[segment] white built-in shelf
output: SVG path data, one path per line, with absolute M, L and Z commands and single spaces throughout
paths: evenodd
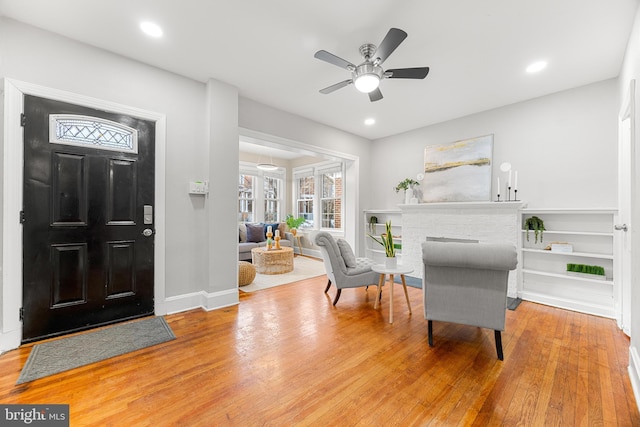
M 386 233 L 386 222 L 391 221 L 392 227 L 392 231 L 394 243 L 402 243 L 402 214 L 400 210 L 364 210 L 365 243 L 364 248 L 365 249 L 364 256 L 380 263 L 384 263 L 386 256 L 385 252 L 382 246 L 374 241 L 369 235 L 370 234 L 380 239 L 380 234 Z M 377 217 L 378 221 L 374 226 L 374 231 L 371 232 L 369 220 L 373 216 Z M 396 249 L 396 257 L 402 258 L 402 249 Z
M 616 212 L 618 210 L 614 208 L 549 208 L 543 209 L 527 208 L 523 208 L 522 211 L 523 217 L 526 217 L 534 215 L 549 214 L 572 215 L 597 215 L 601 214 L 610 215 Z
M 526 239 L 527 230 L 522 228 L 520 261 L 523 265 L 519 291 L 522 299 L 607 317 L 615 317 L 615 281 L 614 270 L 616 242 L 614 231 L 614 221 L 617 214 L 617 209 L 555 209 L 551 208 L 539 209 L 522 209 L 522 227 L 528 217 L 537 216 L 544 221 L 545 230 L 543 231 L 544 241 L 535 242 L 534 231 L 529 230 L 529 240 Z M 606 280 L 567 274 L 566 263 L 582 263 L 601 266 L 605 269 Z M 555 252 L 544 249 L 554 240 L 562 241 L 573 246 L 573 252 Z
M 525 252 L 547 254 L 557 256 L 581 257 L 590 258 L 606 259 L 613 260 L 614 256 L 611 254 L 602 254 L 582 252 L 562 252 L 538 249 L 524 248 L 521 250 Z
M 593 236 L 612 237 L 614 236 L 613 232 L 597 232 L 575 231 L 548 230 L 543 231 L 543 235 L 565 235 L 588 236 Z M 534 231 L 532 230 L 528 230 L 530 234 L 530 239 L 532 238 Z M 526 234 L 527 230 L 523 229 L 522 232 Z
M 607 284 L 613 286 L 614 282 L 610 279 L 592 279 L 587 277 L 581 276 L 575 276 L 566 274 L 554 273 L 545 271 L 529 269 L 522 269 L 523 273 L 562 279 L 566 279 L 584 282 L 589 282 L 601 284 Z

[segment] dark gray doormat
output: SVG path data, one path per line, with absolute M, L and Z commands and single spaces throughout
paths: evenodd
M 410 276 L 405 276 L 405 282 L 407 286 L 418 288 L 422 288 L 422 279 Z M 507 308 L 510 310 L 516 310 L 516 309 L 522 301 L 520 298 L 513 298 L 507 297 Z M 401 284 L 401 279 L 399 275 L 394 275 L 394 283 Z
M 59 339 L 34 346 L 17 381 L 20 384 L 124 354 L 175 339 L 175 335 L 163 317 L 154 317 L 138 321 L 116 325 L 92 332 Z

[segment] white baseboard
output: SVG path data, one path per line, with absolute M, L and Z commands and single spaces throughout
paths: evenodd
M 629 365 L 628 370 L 633 391 L 636 403 L 636 405 L 640 410 L 640 356 L 636 347 L 630 347 L 629 354 Z
M 235 288 L 219 292 L 209 293 L 202 291 L 167 298 L 163 306 L 167 314 L 171 314 L 186 311 L 193 309 L 200 308 L 206 311 L 209 311 L 239 304 L 238 288 Z
M 303 256 L 307 256 L 315 258 L 322 259 L 322 255 L 320 251 L 320 250 L 313 249 L 309 248 L 303 248 L 302 252 Z M 293 249 L 295 254 L 299 254 L 300 253 L 297 247 Z
M 231 289 L 219 292 L 211 293 L 205 293 L 204 295 L 203 308 L 207 311 L 209 311 L 239 304 L 239 292 L 238 288 L 233 288 L 235 289 Z
M 20 326 L 20 329 L 9 331 L 2 332 L 0 335 L 0 355 L 6 352 L 17 348 L 21 345 L 22 335 L 22 330 Z
M 525 291 L 521 291 L 520 294 L 521 299 L 542 304 L 592 315 L 609 318 L 615 318 L 615 314 L 612 309 L 606 306 L 576 301 L 549 295 L 544 295 L 532 292 Z

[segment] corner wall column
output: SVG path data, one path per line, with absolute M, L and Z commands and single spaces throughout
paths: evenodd
M 205 202 L 208 216 L 208 285 L 205 309 L 212 309 L 238 304 L 237 267 L 238 254 L 237 249 L 238 234 L 237 209 L 237 187 L 239 168 L 238 145 L 239 141 L 238 120 L 238 89 L 230 85 L 210 79 L 206 87 L 207 120 L 209 179 L 209 193 Z

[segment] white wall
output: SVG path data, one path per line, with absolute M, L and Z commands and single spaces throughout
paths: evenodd
M 625 57 L 618 81 L 618 106 L 620 106 L 626 93 L 628 93 L 630 80 L 636 79 L 635 100 L 635 124 L 636 132 L 633 146 L 640 147 L 640 85 L 640 8 L 636 14 L 633 29 L 628 43 Z M 632 265 L 631 296 L 631 320 L 630 365 L 629 372 L 637 403 L 640 407 L 640 281 L 640 263 L 636 262 Z M 640 198 L 636 195 L 632 203 L 631 227 L 630 228 L 631 236 L 632 259 L 636 259 L 640 250 Z M 636 168 L 640 167 L 640 150 L 635 148 L 635 160 Z M 639 188 L 640 182 L 636 170 L 635 189 Z
M 377 171 L 372 177 L 373 192 L 369 209 L 392 209 L 402 202 L 402 194 L 396 194 L 393 188 L 406 177 L 414 178 L 423 169 L 424 149 L 427 145 L 446 143 L 494 133 L 493 164 L 493 186 L 501 163 L 507 161 L 519 172 L 519 197 L 533 207 L 615 207 L 617 202 L 617 107 L 616 80 L 602 82 L 507 106 L 374 141 L 372 154 L 373 170 Z

